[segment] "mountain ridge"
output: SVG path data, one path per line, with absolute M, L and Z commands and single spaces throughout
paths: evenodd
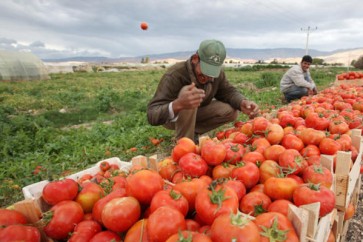
M 240 48 L 226 48 L 227 52 L 227 59 L 234 59 L 263 60 L 295 58 L 301 58 L 306 52 L 306 50 L 301 48 L 270 48 L 262 49 Z M 166 59 L 171 59 L 184 60 L 189 58 L 195 51 L 179 51 L 175 52 L 145 55 L 144 56 L 128 57 L 111 58 L 99 56 L 91 57 L 81 57 L 83 56 L 57 59 L 42 59 L 42 61 L 47 62 L 69 62 L 73 61 L 80 62 L 107 63 L 127 62 L 131 62 L 140 63 L 143 58 L 149 58 L 149 62 L 156 61 Z M 341 49 L 330 51 L 323 51 L 312 49 L 309 50 L 309 54 L 314 58 L 328 57 L 334 55 L 347 52 L 361 50 L 363 56 L 363 46 L 358 48 L 345 49 Z

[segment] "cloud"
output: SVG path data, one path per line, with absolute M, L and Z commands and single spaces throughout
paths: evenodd
M 298 3 L 292 0 L 273 1 L 269 0 L 246 0 L 242 1 L 228 0 L 216 0 L 212 1 L 204 0 L 149 0 L 137 1 L 125 0 L 106 0 L 102 1 L 92 0 L 85 1 L 57 0 L 50 1 L 42 0 L 0 1 L 0 48 L 14 50 L 28 49 L 42 58 L 58 58 L 83 55 L 90 56 L 122 57 L 192 50 L 196 50 L 201 40 L 209 38 L 214 38 L 222 40 L 228 48 L 305 48 L 308 27 L 318 29 L 309 33 L 309 48 L 321 50 L 331 50 L 361 47 L 363 20 L 361 12 L 363 2 L 359 0 L 340 1 L 336 0 L 308 0 Z M 143 20 L 149 23 L 149 28 L 146 32 L 140 29 L 140 24 Z

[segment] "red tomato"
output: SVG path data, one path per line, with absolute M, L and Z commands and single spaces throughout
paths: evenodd
M 208 185 L 204 180 L 203 180 L 196 178 L 195 178 L 191 180 L 186 180 L 179 183 L 175 184 L 174 189 L 175 190 L 180 192 L 188 201 L 189 211 L 193 211 L 195 208 L 195 200 L 198 193 L 203 189 L 209 186 Z
M 127 231 L 124 241 L 125 242 L 136 242 L 134 241 L 143 242 L 149 242 L 146 227 L 148 219 L 142 219 L 138 221 Z
M 235 164 L 242 159 L 242 157 L 246 151 L 246 150 L 241 144 L 229 142 L 228 143 L 224 143 L 224 145 L 226 149 L 226 155 L 224 161 L 230 164 Z
M 303 149 L 304 148 L 304 144 L 302 140 L 295 135 L 291 134 L 288 134 L 284 136 L 281 142 L 281 145 L 285 147 L 287 149 L 294 149 L 299 151 Z
M 177 143 L 172 150 L 171 154 L 172 158 L 175 162 L 178 162 L 180 158 L 184 155 L 188 153 L 196 153 L 196 146 L 193 140 L 190 139 L 186 137 L 185 137 L 178 139 Z
M 338 120 L 334 121 L 331 121 L 329 125 L 329 132 L 332 134 L 344 134 L 348 132 L 349 130 L 349 126 L 346 122 Z
M 15 224 L 26 224 L 27 222 L 27 220 L 25 216 L 21 213 L 15 210 L 8 209 L 4 209 L 0 208 L 0 228 Z
M 231 213 L 227 213 L 221 215 L 216 218 L 211 226 L 210 230 L 211 236 L 212 241 L 224 242 L 239 241 L 260 242 L 260 234 L 257 225 L 248 218 L 243 216 L 242 214 Z
M 41 235 L 39 231 L 36 227 L 28 226 L 17 224 L 12 224 L 1 230 L 0 231 L 0 241 L 4 241 L 5 242 L 9 241 L 35 242 L 40 242 L 41 240 Z
M 265 118 L 261 116 L 259 117 L 257 117 L 252 120 L 253 130 L 254 133 L 257 134 L 264 134 L 270 122 Z
M 304 158 L 299 152 L 298 150 L 294 149 L 286 149 L 279 157 L 279 165 L 287 170 L 289 174 L 300 174 L 308 165 L 307 161 Z
M 116 242 L 121 242 L 122 240 L 120 236 L 114 232 L 110 231 L 101 231 L 93 236 L 91 240 L 88 242 L 111 242 L 109 241 Z
M 204 233 L 200 233 L 198 232 L 185 230 L 174 234 L 167 239 L 166 242 L 177 242 L 184 241 L 201 242 L 212 242 L 211 238 L 205 234 Z
M 140 27 L 142 30 L 147 30 L 148 28 L 148 24 L 145 22 L 141 22 Z
M 272 124 L 269 124 L 266 131 L 267 131 L 265 136 L 267 140 L 268 140 L 271 145 L 275 145 L 280 143 L 284 135 L 284 131 L 283 127 L 279 124 L 275 124 L 271 123 Z
M 92 211 L 94 204 L 104 196 L 104 192 L 103 188 L 99 185 L 95 183 L 91 182 L 84 182 L 86 183 L 82 183 L 82 189 L 78 194 L 75 200 L 75 201 L 81 205 L 85 213 L 89 213 L 92 212 Z
M 62 180 L 54 181 L 50 182 L 44 186 L 42 193 L 43 198 L 48 204 L 53 205 L 65 200 L 71 200 L 75 199 L 78 193 L 78 183 L 72 179 L 66 178 Z
M 250 162 L 255 164 L 256 166 L 260 166 L 265 160 L 265 158 L 261 152 L 255 151 L 251 151 L 246 153 L 245 153 L 242 158 L 242 161 L 246 163 Z M 263 150 L 267 149 L 268 148 L 264 148 Z
M 201 156 L 205 162 L 209 165 L 215 166 L 221 164 L 225 159 L 227 152 L 226 147 L 221 143 L 217 143 L 211 140 L 209 140 L 205 142 L 201 148 Z
M 102 224 L 102 211 L 106 204 L 110 201 L 115 198 L 120 198 L 126 196 L 126 192 L 125 189 L 120 188 L 122 189 L 117 189 L 113 191 L 109 194 L 97 201 L 94 205 L 92 211 L 92 216 L 94 220 Z
M 304 184 L 296 188 L 293 194 L 293 201 L 296 206 L 300 206 L 302 205 L 309 204 L 317 202 L 320 202 L 320 206 L 319 217 L 322 217 L 329 213 L 334 209 L 335 205 L 335 195 L 333 191 L 329 189 L 324 186 L 322 186 L 315 184 Z
M 306 183 L 320 184 L 328 188 L 332 187 L 333 179 L 333 175 L 331 171 L 325 167 L 321 165 L 311 165 L 304 169 L 304 170 L 302 174 L 303 181 Z
M 249 190 L 249 192 L 256 192 L 254 191 L 264 193 L 264 184 L 259 183 L 259 184 L 256 185 Z
M 293 226 L 289 219 L 284 215 L 280 213 L 274 212 L 269 212 L 258 215 L 254 221 L 258 228 L 261 233 L 261 238 L 260 242 L 280 241 L 299 242 L 299 239 Z
M 280 173 L 281 175 L 281 168 L 278 163 L 272 160 L 265 160 L 261 165 L 259 168 L 260 174 L 259 182 L 263 184 L 268 178 L 273 177 L 277 177 Z
M 269 206 L 267 210 L 269 211 L 267 212 L 277 212 L 281 213 L 286 216 L 288 216 L 289 204 L 294 204 L 290 201 L 285 199 L 280 199 L 273 201 Z
M 326 137 L 325 132 L 320 130 L 316 130 L 311 128 L 305 128 L 304 130 L 303 128 L 298 136 L 303 142 L 306 145 L 310 145 L 308 144 L 319 146 L 320 142 Z
M 158 172 L 153 171 L 149 170 L 140 170 L 135 173 L 131 174 L 127 177 L 127 183 L 126 190 L 128 195 L 134 197 L 142 204 L 150 204 L 152 198 L 158 191 L 163 190 L 164 183 L 163 179 Z
M 267 179 L 264 184 L 264 193 L 269 196 L 272 200 L 284 199 L 288 200 L 292 200 L 293 194 L 293 193 L 298 186 L 298 182 L 295 179 L 286 177 L 272 177 L 268 179 Z
M 322 115 L 318 115 L 320 114 L 313 112 L 309 114 L 308 114 L 306 118 L 305 119 L 305 124 L 307 128 L 312 128 L 318 130 L 327 130 L 329 126 L 330 121 Z
M 241 181 L 237 180 L 229 179 L 223 183 L 223 186 L 227 186 L 233 189 L 236 193 L 239 201 L 242 200 L 240 199 L 246 195 L 246 190 L 245 186 Z
M 173 176 L 176 172 L 178 168 L 176 163 L 173 161 L 171 157 L 168 157 L 159 162 L 158 163 L 158 171 L 162 178 L 167 180 L 172 181 L 172 178 Z
M 147 225 L 146 226 L 147 231 L 150 241 L 157 242 L 163 242 L 167 240 L 170 236 L 176 233 L 181 230 L 186 230 L 186 225 L 185 218 L 181 212 L 171 207 L 167 206 L 162 206 L 157 209 L 149 216 Z
M 108 202 L 104 207 L 102 211 L 102 221 L 104 226 L 108 229 L 115 232 L 123 232 L 130 228 L 136 221 L 138 221 L 141 214 L 141 208 L 139 202 L 133 197 L 123 197 L 121 198 L 115 198 Z
M 280 154 L 282 154 L 286 149 L 285 147 L 281 145 L 275 144 L 276 145 L 271 145 L 271 146 L 265 149 L 263 154 L 266 160 L 271 160 L 278 161 Z
M 259 153 L 263 154 L 265 149 L 271 146 L 270 142 L 264 137 L 257 137 L 257 136 L 253 139 L 252 143 L 252 147 L 251 151 L 259 152 Z
M 242 144 L 242 145 L 246 143 L 247 143 L 247 142 L 249 138 L 247 135 L 242 132 L 237 131 L 233 137 L 232 142 L 235 143 Z
M 224 162 L 221 164 L 213 167 L 212 172 L 212 178 L 215 180 L 221 178 L 227 178 L 231 177 L 232 170 L 235 168 L 235 165 L 232 165 L 226 162 Z
M 353 203 L 351 201 L 348 205 L 348 206 L 345 211 L 344 216 L 344 221 L 350 220 L 355 214 L 355 207 Z
M 163 190 L 156 193 L 152 199 L 150 206 L 150 213 L 152 213 L 158 208 L 162 206 L 170 206 L 178 210 L 185 216 L 186 216 L 189 210 L 188 200 L 182 195 L 180 191 L 169 189 L 171 190 Z
M 337 151 L 341 150 L 341 144 L 335 140 L 327 137 L 323 139 L 322 140 L 319 145 L 319 147 L 321 154 L 332 155 L 336 154 L 337 152 Z
M 300 153 L 303 157 L 320 156 L 320 149 L 315 145 L 310 144 L 306 146 L 300 151 Z
M 99 223 L 95 221 L 90 220 L 88 221 L 82 221 L 76 225 L 76 226 L 68 242 L 87 242 L 96 234 L 100 232 L 101 232 L 102 229 L 100 224 Z
M 246 189 L 250 189 L 258 183 L 260 176 L 260 174 L 259 169 L 255 163 L 249 162 L 241 162 L 236 164 L 238 165 L 232 171 L 231 177 L 241 181 L 245 185 Z
M 208 188 L 203 189 L 197 194 L 195 202 L 195 209 L 200 218 L 207 224 L 211 225 L 216 217 L 222 214 L 231 212 L 236 213 L 238 209 L 239 203 L 237 195 L 235 191 L 231 187 L 217 185 L 216 188 L 211 188 L 211 190 L 207 189 Z
M 267 211 L 268 206 L 271 204 L 271 200 L 266 194 L 259 192 L 248 192 L 242 199 L 239 206 L 240 211 L 246 214 L 250 214 L 252 216 L 256 216 Z
M 243 127 L 240 127 L 240 131 L 245 134 L 249 137 L 251 137 L 253 133 L 253 126 L 252 122 L 246 122 L 246 123 L 241 126 Z
M 110 163 L 107 161 L 102 161 L 99 166 L 100 170 L 105 172 L 106 171 L 110 169 Z
M 194 153 L 188 153 L 184 155 L 179 159 L 179 165 L 180 169 L 184 175 L 192 177 L 199 177 L 206 174 L 208 169 L 208 165 L 206 161 L 199 155 Z
M 46 214 L 50 214 L 52 215 L 50 220 L 43 229 L 46 235 L 50 238 L 60 240 L 68 238 L 69 233 L 73 232 L 75 225 L 82 221 L 84 214 L 83 210 L 80 204 L 76 202 L 72 201 L 62 201 L 52 207 Z M 43 218 L 49 217 L 48 215 L 44 215 Z
M 185 220 L 186 222 L 186 227 L 188 231 L 199 231 L 200 227 L 201 227 L 199 223 L 193 219 L 187 219 Z

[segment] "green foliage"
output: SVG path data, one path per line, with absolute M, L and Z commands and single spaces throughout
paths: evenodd
M 264 72 L 262 73 L 261 74 L 261 78 L 257 80 L 255 84 L 257 88 L 272 87 L 279 87 L 280 79 L 281 79 L 281 75 L 280 73 L 272 72 Z

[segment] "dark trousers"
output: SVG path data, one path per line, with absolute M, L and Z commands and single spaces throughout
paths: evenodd
M 175 122 L 165 124 L 164 127 L 175 131 L 176 138 L 178 139 L 183 137 L 187 137 L 193 140 L 195 134 L 202 134 L 214 129 L 222 125 L 227 123 L 232 122 L 237 119 L 238 114 L 238 110 L 233 109 L 229 104 L 214 100 L 209 104 L 209 105 L 195 109 L 183 110 L 179 112 L 179 116 L 177 121 Z
M 288 102 L 291 102 L 292 100 L 299 99 L 304 96 L 308 96 L 308 88 L 304 87 L 297 86 L 293 86 L 286 90 L 285 90 L 283 94 L 284 94 L 285 98 Z

